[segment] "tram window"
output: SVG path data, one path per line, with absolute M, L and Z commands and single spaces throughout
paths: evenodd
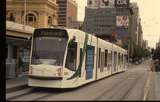
M 99 61 L 98 58 L 99 54 L 98 49 L 97 47 L 97 54 L 96 58 L 97 56 L 96 61 L 97 59 L 96 64 L 97 64 L 96 67 L 98 68 Z
M 101 66 L 101 48 L 99 48 L 99 52 L 98 63 L 98 68 L 102 67 Z
M 81 62 L 82 60 L 82 48 L 80 48 L 80 59 L 79 63 L 83 63 Z M 81 76 L 81 70 L 80 72 L 80 78 Z
M 123 54 L 121 55 L 122 59 L 122 65 L 124 61 L 124 59 Z
M 117 63 L 117 52 L 114 52 L 114 71 L 116 71 Z
M 73 71 L 77 70 L 76 69 L 77 55 L 77 42 L 70 42 L 68 46 L 67 55 L 65 67 Z
M 108 55 L 108 50 L 105 50 L 105 67 L 107 67 L 107 61 L 108 57 L 107 59 Z
M 121 60 L 120 53 L 118 53 L 118 63 L 120 66 Z
M 101 55 L 100 60 L 101 58 L 100 63 L 101 63 L 100 68 L 100 72 L 103 72 L 104 64 L 104 52 L 101 52 L 100 55 Z

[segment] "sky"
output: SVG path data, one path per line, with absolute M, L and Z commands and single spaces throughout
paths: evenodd
M 143 38 L 144 40 L 148 40 L 148 44 L 150 47 L 154 47 L 155 49 L 156 41 L 157 43 L 160 37 L 160 10 L 159 12 L 160 8 L 160 0 L 129 0 L 132 2 L 137 2 L 139 7 L 142 26 L 143 32 Z M 76 0 L 76 1 L 78 4 L 78 19 L 79 21 L 83 21 L 84 20 L 85 12 L 85 7 L 87 4 L 87 0 Z

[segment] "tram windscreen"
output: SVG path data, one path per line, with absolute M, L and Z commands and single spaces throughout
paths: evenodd
M 36 29 L 34 33 L 33 41 L 32 56 L 31 63 L 34 64 L 41 64 L 54 65 L 61 66 L 63 65 L 63 61 L 65 52 L 65 49 L 67 44 L 68 36 L 66 31 L 65 30 L 57 29 Z

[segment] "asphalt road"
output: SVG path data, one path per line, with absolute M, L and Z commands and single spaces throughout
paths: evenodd
M 112 76 L 101 80 L 84 86 L 76 89 L 70 90 L 60 90 L 41 88 L 29 88 L 15 92 L 10 93 L 6 95 L 7 99 L 7 100 L 20 101 L 46 101 L 69 100 L 150 100 L 154 99 L 155 96 L 154 91 L 152 76 L 149 69 L 150 69 L 150 61 L 148 60 L 139 65 L 133 65 L 128 68 L 127 71 L 126 71 L 122 73 L 116 74 Z

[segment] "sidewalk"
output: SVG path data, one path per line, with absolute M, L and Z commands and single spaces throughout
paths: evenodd
M 19 90 L 23 89 L 29 86 L 27 85 L 28 79 L 28 75 L 26 74 L 23 75 L 17 78 L 11 79 L 6 80 L 6 93 L 8 93 Z

